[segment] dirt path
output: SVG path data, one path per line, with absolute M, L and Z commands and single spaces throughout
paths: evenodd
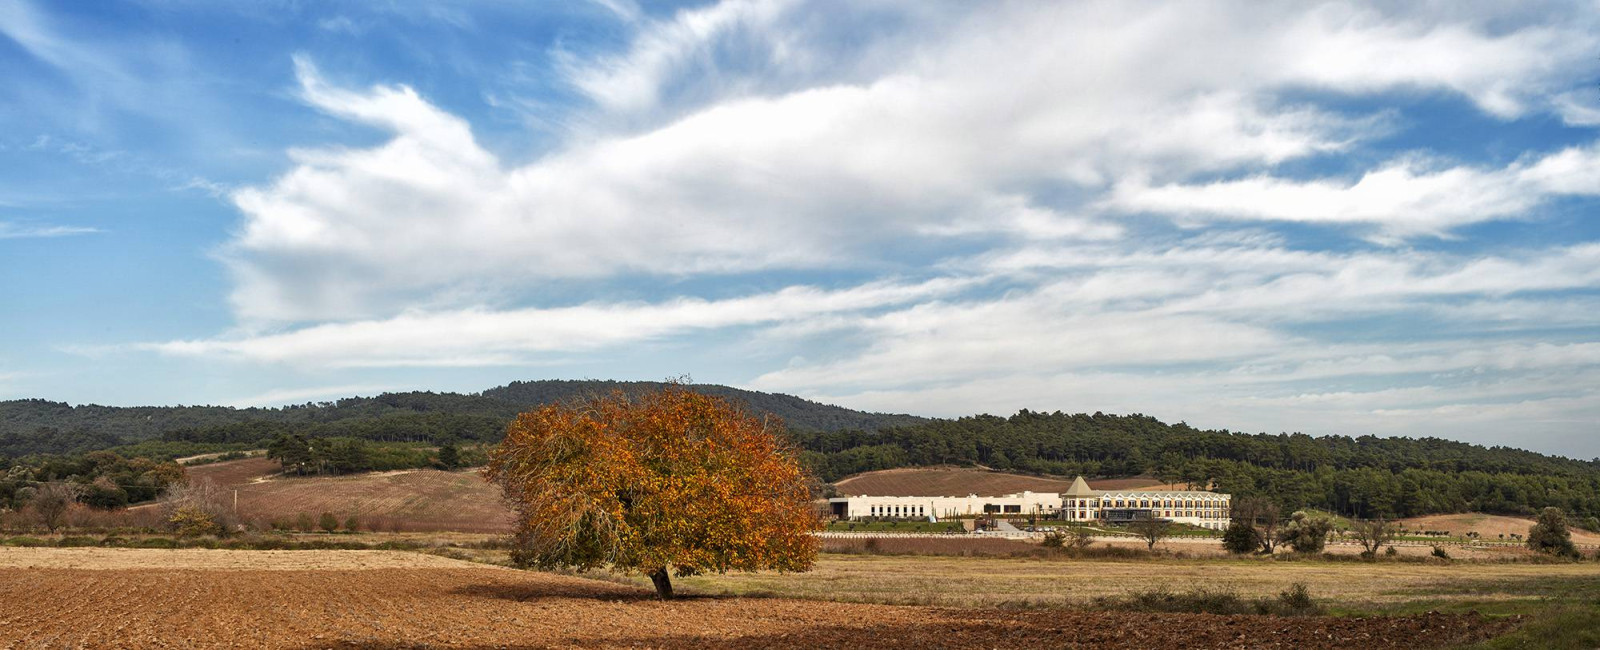
M 1027 647 L 1168 648 L 1333 647 L 1402 648 L 1450 645 L 1504 631 L 1511 623 L 1456 616 L 1284 619 L 1254 616 L 1122 614 L 1044 610 L 1026 612 L 835 603 L 766 598 L 705 598 L 660 602 L 638 588 L 587 579 L 476 566 L 419 556 L 417 562 L 450 564 L 423 568 L 391 568 L 397 554 L 306 551 L 239 558 L 255 552 L 233 552 L 215 559 L 172 551 L 139 551 L 148 558 L 75 553 L 62 563 L 103 568 L 0 568 L 0 648 L 113 647 L 391 648 L 570 647 L 856 648 Z M 10 555 L 9 566 L 39 559 L 28 555 Z

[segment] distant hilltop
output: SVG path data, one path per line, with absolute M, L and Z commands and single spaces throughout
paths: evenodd
M 0 401 L 0 455 L 17 456 L 34 453 L 68 453 L 155 440 L 173 432 L 233 425 L 335 425 L 340 422 L 423 414 L 487 421 L 503 423 L 518 413 L 539 406 L 616 390 L 635 391 L 661 387 L 662 382 L 595 380 L 540 380 L 515 382 L 473 394 L 416 391 L 267 408 L 239 408 L 223 406 L 156 406 L 118 407 L 68 404 L 39 399 Z M 929 419 L 910 415 L 873 413 L 815 402 L 787 394 L 753 391 L 712 384 L 692 384 L 691 390 L 741 401 L 754 411 L 779 416 L 792 429 L 817 431 L 868 430 L 925 423 Z

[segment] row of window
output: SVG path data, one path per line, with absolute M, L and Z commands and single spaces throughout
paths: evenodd
M 926 516 L 926 506 L 883 506 L 875 505 L 870 507 L 871 516 L 902 517 L 917 517 Z
M 1164 518 L 1181 517 L 1217 519 L 1227 519 L 1227 511 L 1223 509 L 1203 509 L 1201 510 L 1152 510 L 1156 515 Z M 1083 520 L 1094 519 L 1098 517 L 1095 511 L 1078 510 L 1074 519 Z
M 1083 507 L 1115 507 L 1119 508 L 1128 507 L 1151 508 L 1195 508 L 1220 507 L 1227 502 L 1218 500 L 1137 499 L 1105 499 L 1105 504 L 1101 506 L 1098 499 L 1087 499 L 1083 500 L 1069 499 L 1065 502 L 1067 508 Z

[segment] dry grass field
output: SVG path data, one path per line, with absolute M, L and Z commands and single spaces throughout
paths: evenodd
M 1285 561 L 1250 559 L 1154 559 L 1120 560 L 858 555 L 829 555 L 810 573 L 790 575 L 738 574 L 685 578 L 685 587 L 698 593 L 735 595 L 760 594 L 873 603 L 898 603 L 969 607 L 1042 607 L 1082 605 L 1097 597 L 1164 588 L 1181 591 L 1199 586 L 1235 592 L 1246 597 L 1272 596 L 1298 582 L 1306 585 L 1314 595 L 1342 608 L 1356 609 L 1403 604 L 1414 600 L 1486 602 L 1538 598 L 1539 590 L 1529 586 L 1540 581 L 1561 581 L 1600 593 L 1600 565 L 1592 563 L 1546 564 L 1486 562 L 1456 563 Z
M 1071 484 L 1071 479 L 1048 478 L 968 468 L 935 467 L 894 469 L 863 473 L 842 479 L 834 484 L 839 494 L 848 496 L 869 495 L 962 496 L 970 494 L 994 496 L 1026 491 L 1043 492 L 1059 492 L 1067 490 Z M 1143 488 L 1159 484 L 1154 478 L 1129 478 L 1090 481 L 1091 487 L 1103 490 Z
M 654 601 L 643 588 L 575 577 L 518 571 L 399 553 L 300 550 L 287 555 L 259 552 L 142 550 L 128 554 L 60 549 L 0 549 L 0 648 L 104 647 L 399 648 L 681 647 L 910 648 L 951 647 L 1241 648 L 1448 647 L 1502 633 L 1517 624 L 1513 620 L 1438 613 L 1399 617 L 1276 617 L 876 605 L 779 598 L 701 596 L 666 602 Z M 883 570 L 903 570 L 903 565 L 829 558 L 817 575 L 835 578 L 865 572 L 884 580 Z M 971 568 L 941 566 L 959 580 L 981 571 L 1013 568 L 979 564 Z M 802 585 L 800 576 L 787 576 L 785 582 Z
M 474 470 L 457 471 L 415 470 L 332 477 L 277 477 L 278 463 L 264 458 L 251 458 L 189 468 L 191 480 L 210 480 L 239 492 L 239 516 L 248 521 L 268 522 L 294 519 L 302 512 L 314 517 L 328 511 L 342 520 L 353 515 L 367 526 L 388 530 L 485 532 L 496 533 L 509 532 L 509 511 L 501 504 L 499 490 L 482 479 Z
M 1452 536 L 1460 537 L 1473 531 L 1486 540 L 1499 540 L 1501 535 L 1510 540 L 1512 534 L 1526 535 L 1533 523 L 1533 518 L 1527 518 L 1475 513 L 1458 513 L 1416 517 L 1400 520 L 1399 524 L 1409 531 L 1449 531 Z M 1573 541 L 1578 544 L 1600 544 L 1600 534 L 1572 527 L 1571 532 Z

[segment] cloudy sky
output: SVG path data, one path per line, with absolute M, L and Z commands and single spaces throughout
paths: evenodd
M 1140 412 L 1204 427 L 1327 434 L 1430 435 L 1593 458 L 1600 447 L 1600 3 L 1008 3 L 727 1 L 705 4 L 452 2 L 140 1 L 106 4 L 0 0 L 0 398 L 41 397 L 78 403 L 271 405 L 408 389 L 474 391 L 521 378 L 669 378 L 785 392 L 857 408 L 938 416 L 1037 410 Z

